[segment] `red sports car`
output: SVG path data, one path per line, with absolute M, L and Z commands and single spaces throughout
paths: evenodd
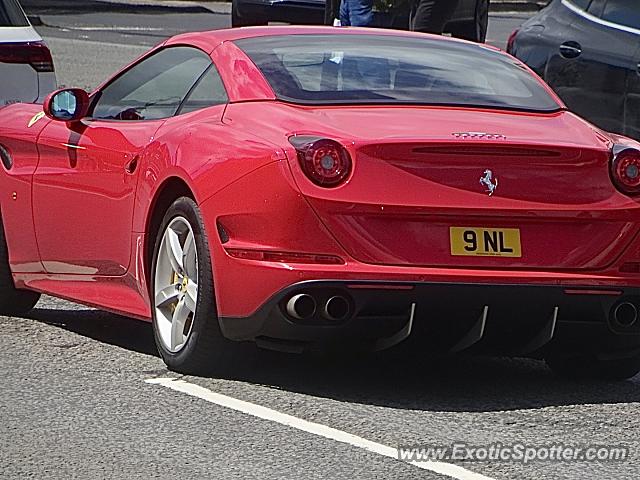
M 640 143 L 604 132 L 568 111 L 558 97 L 520 61 L 489 46 L 407 32 L 321 27 L 263 27 L 180 35 L 151 50 L 90 94 L 76 88 L 53 92 L 42 107 L 20 104 L 0 109 L 1 209 L 3 232 L 0 242 L 1 312 L 8 315 L 28 312 L 42 292 L 152 322 L 159 353 L 170 368 L 187 373 L 230 362 L 230 340 L 252 340 L 264 347 L 292 352 L 336 346 L 381 350 L 408 339 L 428 351 L 490 353 L 544 358 L 560 374 L 626 378 L 640 371 Z

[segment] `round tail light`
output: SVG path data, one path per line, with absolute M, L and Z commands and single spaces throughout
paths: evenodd
M 611 165 L 613 181 L 617 188 L 624 193 L 631 195 L 636 195 L 640 194 L 640 151 L 631 148 L 627 148 L 615 154 Z
M 329 188 L 338 186 L 346 182 L 352 171 L 352 160 L 346 148 L 336 141 L 324 138 L 303 136 L 293 136 L 288 140 L 296 149 L 299 163 L 306 176 L 314 183 L 319 186 Z

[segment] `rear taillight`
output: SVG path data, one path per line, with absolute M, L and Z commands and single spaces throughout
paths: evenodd
M 329 188 L 338 186 L 346 182 L 350 175 L 352 170 L 352 160 L 346 148 L 334 140 L 319 137 L 305 136 L 293 136 L 288 140 L 296 149 L 299 162 L 302 169 L 308 178 L 314 183 L 319 186 Z
M 519 29 L 517 29 L 512 32 L 508 38 L 506 50 L 508 53 L 513 55 L 513 50 L 514 44 L 516 37 L 519 32 Z
M 625 148 L 614 153 L 611 165 L 611 173 L 612 179 L 617 188 L 626 194 L 633 195 L 640 195 L 640 151 L 632 148 Z
M 23 64 L 29 64 L 38 72 L 54 72 L 54 65 L 50 51 L 46 45 L 42 42 L 29 42 L 27 43 L 4 43 L 0 44 L 0 62 L 4 63 Z

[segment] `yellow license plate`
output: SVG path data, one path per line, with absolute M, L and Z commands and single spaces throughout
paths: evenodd
M 489 228 L 467 227 L 450 227 L 450 241 L 451 255 L 456 256 L 490 256 L 513 257 L 521 257 L 521 252 L 520 233 L 519 229 L 509 228 Z

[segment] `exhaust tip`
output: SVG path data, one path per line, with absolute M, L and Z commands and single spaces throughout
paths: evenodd
M 335 322 L 344 320 L 348 316 L 350 309 L 349 302 L 345 297 L 339 296 L 333 296 L 327 300 L 322 312 L 324 317 L 329 320 Z
M 316 311 L 316 302 L 314 298 L 307 294 L 297 294 L 290 298 L 286 305 L 286 312 L 292 317 L 298 320 L 304 320 L 308 319 L 314 315 Z
M 638 318 L 638 312 L 636 307 L 633 303 L 627 302 L 622 302 L 616 306 L 613 312 L 613 321 L 621 327 L 627 328 L 633 326 L 637 322 Z

